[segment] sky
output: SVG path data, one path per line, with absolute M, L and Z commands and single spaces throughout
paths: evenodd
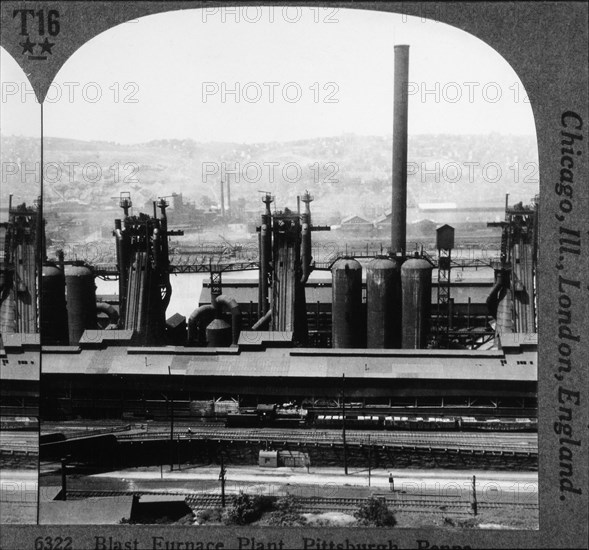
M 409 134 L 484 134 L 491 133 L 535 135 L 532 111 L 519 77 L 498 53 L 474 36 L 439 22 L 394 14 L 330 8 L 247 7 L 182 10 L 144 17 L 106 31 L 80 48 L 63 66 L 50 89 L 45 104 L 45 136 L 132 143 L 163 139 L 252 143 L 295 140 L 352 133 L 364 135 L 390 135 L 392 131 L 394 44 L 410 45 L 409 102 Z M 39 108 L 24 74 L 10 55 L 0 48 L 0 77 L 2 88 L 0 131 L 3 135 L 39 136 Z

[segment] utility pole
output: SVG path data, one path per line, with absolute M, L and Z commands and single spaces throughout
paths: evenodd
M 368 486 L 371 487 L 371 437 L 369 433 L 368 438 Z
M 345 372 L 342 376 L 342 393 L 341 391 L 342 399 L 341 407 L 342 409 L 342 431 L 343 449 L 343 453 L 344 469 L 345 475 L 348 475 L 347 451 L 346 438 L 346 427 L 345 404 Z
M 474 515 L 476 516 L 478 512 L 478 507 L 476 489 L 476 477 L 477 476 L 473 475 L 472 480 L 471 504 L 471 507 Z
M 224 509 L 226 505 L 225 492 L 225 484 L 226 470 L 224 464 L 224 460 L 222 452 L 220 455 L 220 470 L 219 479 L 221 482 L 221 500 L 222 506 Z
M 168 398 L 166 397 L 167 404 L 169 401 L 170 407 L 169 413 L 170 415 L 170 471 L 173 471 L 174 457 L 174 402 L 173 397 Z M 169 374 L 171 377 L 171 367 L 169 364 L 168 369 Z M 170 390 L 172 389 L 170 386 Z
M 173 471 L 174 457 L 174 424 L 173 401 L 166 395 L 162 394 L 166 400 L 166 408 L 167 412 L 170 417 L 170 424 L 169 447 L 169 457 L 170 471 Z
M 66 469 L 68 460 L 67 457 L 61 458 L 61 483 L 62 487 L 61 494 L 61 500 L 67 500 L 67 478 Z

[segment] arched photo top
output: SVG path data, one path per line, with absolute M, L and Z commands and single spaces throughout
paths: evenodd
M 405 15 L 349 9 L 337 11 L 268 7 L 233 11 L 180 10 L 145 16 L 109 29 L 84 44 L 61 68 L 45 97 L 46 135 L 59 138 L 116 143 L 128 146 L 174 140 L 187 143 L 178 147 L 190 149 L 188 162 L 178 161 L 173 167 L 162 160 L 162 174 L 142 174 L 143 182 L 155 180 L 158 194 L 172 184 L 195 197 L 216 192 L 211 183 L 226 162 L 246 164 L 249 159 L 263 166 L 247 173 L 239 166 L 236 182 L 267 184 L 265 188 L 278 193 L 281 180 L 286 197 L 305 188 L 355 177 L 385 179 L 389 177 L 393 109 L 394 45 L 409 44 L 409 124 L 410 202 L 460 199 L 503 204 L 505 192 L 514 193 L 514 200 L 528 200 L 537 193 L 537 152 L 533 113 L 522 84 L 511 66 L 492 48 L 471 35 L 446 24 Z M 264 164 L 274 162 L 316 166 L 315 173 L 306 177 L 304 170 L 276 179 Z M 320 140 L 303 152 L 289 145 L 289 158 L 268 153 L 269 144 Z M 361 136 L 363 142 L 345 147 L 320 142 L 325 138 Z M 135 164 L 149 166 L 147 147 L 138 147 Z M 214 154 L 195 145 L 211 142 L 222 144 Z M 432 168 L 434 183 L 449 182 L 431 190 Z M 207 172 L 209 162 L 213 163 L 214 174 Z M 246 184 L 243 192 L 256 191 Z M 376 146 L 366 138 L 378 138 Z M 247 144 L 245 151 L 234 144 Z M 373 166 L 367 176 L 367 163 Z
M 1 95 L 0 108 L 0 162 L 1 166 L 0 185 L 0 221 L 5 221 L 8 212 L 9 194 L 13 194 L 13 205 L 27 203 L 30 207 L 40 194 L 40 177 L 39 172 L 41 129 L 40 124 L 40 107 L 29 79 L 17 62 L 4 48 L 0 47 L 0 91 Z
M 234 13 L 220 8 L 216 12 L 201 9 L 172 11 L 138 18 L 105 31 L 87 42 L 62 66 L 47 94 L 56 135 L 65 135 L 68 118 L 87 121 L 77 137 L 131 142 L 165 137 L 254 142 L 296 139 L 352 132 L 368 135 L 382 135 L 391 133 L 393 62 L 394 44 L 410 44 L 409 98 L 412 135 L 429 133 L 483 134 L 493 132 L 534 136 L 534 117 L 521 80 L 501 55 L 478 38 L 446 24 L 398 14 L 348 9 L 333 14 L 308 8 L 241 7 Z

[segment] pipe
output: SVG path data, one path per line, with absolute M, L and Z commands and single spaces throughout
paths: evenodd
M 154 264 L 155 269 L 161 272 L 162 281 L 165 288 L 165 293 L 162 298 L 161 306 L 164 314 L 169 304 L 172 293 L 172 288 L 169 275 L 169 254 L 168 237 L 167 220 L 165 199 L 161 199 L 159 203 L 161 214 L 159 221 L 159 228 L 154 228 L 154 248 L 153 254 L 155 259 Z M 157 244 L 155 241 L 156 234 L 157 236 Z
M 498 294 L 498 302 L 496 318 L 496 333 L 498 334 L 514 332 L 514 328 L 513 302 L 510 277 L 510 273 L 508 271 L 504 271 L 502 275 L 503 285 Z
M 304 284 L 308 281 L 312 269 L 311 242 L 311 238 L 310 213 L 303 213 L 301 216 L 302 221 L 301 238 L 301 254 L 302 272 L 301 283 Z
M 259 241 L 260 257 L 259 284 L 258 311 L 258 316 L 261 318 L 263 314 L 268 308 L 268 288 L 269 266 L 271 259 L 271 219 L 270 214 L 262 214 L 261 221 Z
M 499 301 L 499 293 L 504 284 L 503 279 L 503 274 L 499 273 L 497 276 L 497 280 L 490 293 L 486 300 L 486 305 L 490 316 L 496 319 L 497 317 L 497 312 Z
M 161 304 L 163 312 L 165 313 L 169 305 L 171 298 L 172 291 L 172 287 L 168 276 L 164 284 L 165 292 Z
M 263 327 L 267 328 L 271 320 L 272 316 L 272 310 L 270 309 L 252 326 L 252 330 L 263 330 Z
M 119 275 L 118 287 L 119 289 L 119 306 L 121 326 L 125 321 L 126 299 L 127 282 L 128 284 L 127 276 L 128 272 L 125 242 L 125 237 L 122 230 L 121 219 L 115 219 L 115 231 L 117 264 Z
M 409 65 L 409 45 L 397 45 L 394 49 L 394 102 L 393 127 L 392 176 L 392 200 L 391 223 L 391 254 L 399 253 L 404 257 L 406 250 L 406 215 L 407 193 L 407 151 L 408 129 L 408 87 Z
M 147 254 L 144 252 L 139 252 L 136 257 L 136 279 L 136 283 L 133 292 L 136 297 L 136 308 L 134 318 L 135 319 L 133 329 L 145 338 L 146 336 L 146 331 L 147 319 L 144 313 L 145 309 L 145 294 L 148 290 L 147 285 L 148 270 L 147 269 Z
M 200 323 L 204 317 L 209 316 L 214 319 L 215 312 L 215 308 L 211 305 L 207 305 L 203 305 L 194 310 L 189 317 L 188 322 L 188 344 L 193 344 L 197 342 L 197 333 Z M 209 320 L 206 324 L 208 324 Z
M 158 228 L 154 228 L 153 233 L 153 266 L 155 271 L 157 272 L 159 266 L 160 260 L 160 252 L 161 248 L 160 239 L 160 232 Z M 155 209 L 155 202 L 154 204 L 154 211 Z
M 241 328 L 241 313 L 239 309 L 239 306 L 235 299 L 226 295 L 221 294 L 216 297 L 217 313 L 221 311 L 223 305 L 230 312 L 232 319 L 232 344 L 237 345 Z
M 262 313 L 264 311 L 265 291 L 264 279 L 265 275 L 265 268 L 264 270 L 265 260 L 263 250 L 263 238 L 262 234 L 263 228 L 263 220 L 260 226 L 258 236 L 258 255 L 259 259 L 258 282 L 258 293 L 257 316 L 259 320 L 263 316 Z
M 161 235 L 160 249 L 159 253 L 161 253 L 162 257 L 162 264 L 165 270 L 169 267 L 169 257 L 168 234 L 167 221 L 166 208 L 166 204 L 162 198 L 162 202 L 160 203 L 161 215 L 159 222 L 160 222 L 160 227 L 159 231 Z
M 96 310 L 98 314 L 98 312 L 105 313 L 109 318 L 109 324 L 107 329 L 116 329 L 118 325 L 119 314 L 115 308 L 111 305 L 105 302 L 98 301 L 100 302 L 96 302 Z

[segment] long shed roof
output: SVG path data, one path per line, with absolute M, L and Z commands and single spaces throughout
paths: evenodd
M 338 378 L 345 374 L 346 378 L 365 379 L 429 379 L 535 381 L 537 377 L 537 352 L 520 349 L 518 353 L 505 353 L 499 349 L 479 352 L 466 350 L 381 350 L 377 352 L 365 350 L 335 350 L 268 348 L 264 350 L 250 350 L 236 348 L 207 348 L 205 353 L 194 347 L 191 354 L 186 348 L 178 351 L 173 347 L 155 349 L 149 348 L 127 348 L 123 346 L 113 346 L 103 349 L 73 349 L 68 353 L 47 353 L 43 360 L 43 372 L 49 374 L 167 375 L 180 376 L 287 378 Z

